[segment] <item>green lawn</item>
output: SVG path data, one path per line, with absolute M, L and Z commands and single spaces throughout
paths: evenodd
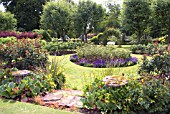
M 37 105 L 27 103 L 17 102 L 16 102 L 9 100 L 0 99 L 0 114 L 79 114 L 75 112 L 69 112 L 61 110 L 54 109 L 50 108 Z
M 69 87 L 75 89 L 79 89 L 79 90 L 83 89 L 83 86 L 89 82 L 91 82 L 93 80 L 93 76 L 95 75 L 99 75 L 103 73 L 104 72 L 110 72 L 114 75 L 122 75 L 123 72 L 125 75 L 126 76 L 138 76 L 137 72 L 138 68 L 138 65 L 128 67 L 116 68 L 109 69 L 107 68 L 92 68 L 80 66 L 73 63 L 69 61 L 69 59 L 70 55 L 66 55 L 64 56 L 58 56 L 56 57 L 58 61 L 62 64 L 65 71 L 66 77 L 66 83 L 68 86 Z M 140 58 L 143 56 L 139 55 L 131 55 L 136 57 L 138 58 Z M 54 56 L 50 56 L 50 59 L 55 58 Z

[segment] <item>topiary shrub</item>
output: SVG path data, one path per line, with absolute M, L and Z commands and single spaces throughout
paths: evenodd
M 99 45 L 101 43 L 102 39 L 103 33 L 99 33 L 98 35 L 91 38 L 90 41 L 97 45 Z

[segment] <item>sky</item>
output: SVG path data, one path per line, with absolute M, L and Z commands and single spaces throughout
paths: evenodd
M 99 4 L 103 4 L 103 6 L 105 2 L 103 2 L 107 0 L 91 0 Z M 122 5 L 123 1 L 124 0 L 108 0 L 110 1 L 114 1 L 119 4 Z M 0 10 L 4 12 L 5 10 L 2 4 L 0 4 Z M 76 3 L 78 3 L 79 0 L 72 0 Z

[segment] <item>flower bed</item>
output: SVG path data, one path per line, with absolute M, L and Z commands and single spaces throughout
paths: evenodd
M 72 55 L 70 58 L 70 62 L 71 61 L 79 65 L 89 67 L 101 68 L 116 67 L 122 67 L 131 66 L 137 64 L 138 60 L 136 57 L 131 57 L 128 59 L 116 59 L 118 58 L 111 60 L 97 59 L 93 61 L 91 61 L 85 58 L 80 58 L 75 54 L 76 55 Z
M 70 61 L 71 61 L 79 65 L 89 67 L 101 68 L 118 67 L 122 67 L 129 66 L 137 64 L 138 60 L 136 57 L 132 57 L 130 56 L 130 52 L 124 49 L 114 49 L 107 47 L 99 47 L 93 46 L 89 45 L 91 46 L 87 46 L 80 48 L 82 49 L 77 50 L 77 54 L 70 56 Z

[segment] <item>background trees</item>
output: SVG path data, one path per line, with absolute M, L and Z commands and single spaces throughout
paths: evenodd
M 65 41 L 64 37 L 66 34 L 70 37 L 78 37 L 81 35 L 83 36 L 82 39 L 87 42 L 87 34 L 91 32 L 97 34 L 101 32 L 105 32 L 111 28 L 117 31 L 121 30 L 121 33 L 126 33 L 129 35 L 135 34 L 135 37 L 137 34 L 138 43 L 142 43 L 141 40 L 145 36 L 149 35 L 154 38 L 163 36 L 168 35 L 168 41 L 170 44 L 170 0 L 124 0 L 123 7 L 122 7 L 113 0 L 105 0 L 106 6 L 100 5 L 90 0 L 82 0 L 77 4 L 72 0 L 0 0 L 0 4 L 2 4 L 5 6 L 6 10 L 11 12 L 17 20 L 17 30 L 22 31 L 31 31 L 35 29 L 40 29 L 40 16 L 41 14 L 41 28 L 53 33 L 57 33 L 57 36 L 53 35 L 55 37 L 62 37 Z M 43 12 L 43 5 L 45 5 Z M 46 5 L 44 4 L 49 1 Z
M 1 0 L 0 3 L 4 3 L 3 4 L 6 9 L 6 11 L 9 11 L 14 14 L 16 19 L 17 19 L 17 26 L 19 30 L 24 31 L 30 31 L 34 29 L 38 29 L 40 24 L 39 22 L 40 20 L 40 16 L 42 13 L 42 7 L 43 9 L 42 5 L 45 4 L 46 1 L 50 1 L 48 0 Z
M 44 7 L 43 11 L 43 15 L 41 17 L 41 28 L 47 30 L 49 29 L 52 30 L 52 31 L 57 33 L 58 37 L 62 37 L 63 41 L 66 41 L 65 36 L 69 30 L 72 23 L 71 17 L 73 13 L 73 9 L 74 9 L 71 5 L 71 3 L 66 1 L 60 0 L 56 2 L 48 2 Z
M 148 24 L 150 20 L 149 17 L 150 19 L 151 12 L 149 4 L 150 3 L 146 0 L 126 0 L 124 3 L 123 15 L 122 20 L 122 24 L 123 30 L 127 31 L 131 31 L 129 32 L 133 33 L 137 32 L 138 36 L 138 44 L 140 43 L 140 39 L 143 34 L 145 29 L 147 29 Z
M 91 32 L 92 30 L 97 28 L 97 23 L 98 23 L 103 20 L 104 14 L 105 14 L 105 10 L 102 6 L 97 4 L 94 2 L 87 0 L 89 1 L 81 1 L 79 2 L 77 11 L 75 17 L 75 26 L 77 30 L 79 33 L 80 34 L 84 34 L 82 35 L 86 37 L 84 38 L 85 42 L 87 42 L 87 33 Z
M 157 0 L 154 6 L 154 24 L 159 27 L 160 27 L 160 31 L 159 32 L 164 34 L 168 34 L 168 37 L 167 42 L 170 43 L 170 0 Z M 155 29 L 157 29 L 156 27 Z
M 16 29 L 17 21 L 14 17 L 14 15 L 9 12 L 3 13 L 1 10 L 0 13 L 0 31 L 3 30 L 1 31 L 6 30 L 15 30 Z

